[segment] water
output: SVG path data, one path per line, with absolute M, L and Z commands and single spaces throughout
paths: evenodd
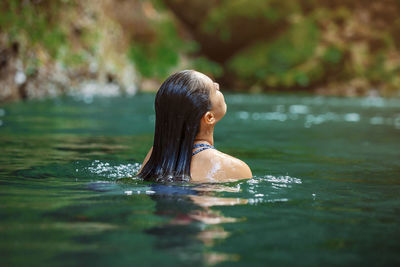
M 156 185 L 132 179 L 151 144 L 154 121 L 153 108 L 153 95 L 142 94 L 132 98 L 96 98 L 87 101 L 78 97 L 52 100 L 8 104 L 0 107 L 0 252 L 2 266 L 69 266 L 73 265 L 116 266 L 187 266 L 191 265 L 240 266 L 290 266 L 343 265 L 394 266 L 400 264 L 399 250 L 400 246 L 400 99 L 385 100 L 378 98 L 359 98 L 353 99 L 325 97 L 266 95 L 227 95 L 228 114 L 216 127 L 215 140 L 217 148 L 242 159 L 251 166 L 254 179 L 229 184 L 179 185 Z

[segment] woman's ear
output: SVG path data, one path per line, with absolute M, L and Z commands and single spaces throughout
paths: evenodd
M 215 124 L 216 120 L 214 114 L 212 112 L 208 111 L 203 115 L 203 119 L 206 124 Z

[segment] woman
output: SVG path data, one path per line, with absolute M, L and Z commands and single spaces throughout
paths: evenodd
M 153 146 L 145 158 L 138 176 L 148 181 L 190 181 L 195 183 L 208 182 L 222 182 L 233 181 L 252 177 L 251 171 L 247 164 L 240 160 L 217 150 L 213 147 L 214 143 L 213 134 L 215 124 L 226 114 L 226 105 L 224 97 L 219 88 L 219 84 L 214 82 L 204 74 L 191 70 L 186 70 L 170 75 L 161 86 L 156 95 L 155 104 L 156 119 L 154 141 Z

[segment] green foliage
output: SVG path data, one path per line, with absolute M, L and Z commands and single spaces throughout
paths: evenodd
M 182 49 L 185 48 L 185 44 L 179 37 L 174 26 L 172 21 L 163 21 L 161 22 L 154 22 L 152 26 L 156 33 L 156 39 L 150 43 L 132 42 L 128 55 L 128 56 L 135 65 L 139 72 L 145 77 L 157 77 L 161 78 L 167 76 L 172 68 L 178 64 L 179 60 L 179 54 Z
M 363 0 L 339 1 L 226 0 L 204 2 L 204 14 L 191 9 L 188 17 L 185 7 L 198 7 L 199 0 L 188 0 L 184 5 L 177 5 L 178 1 L 148 0 L 131 0 L 132 6 L 141 8 L 138 19 L 122 18 L 115 15 L 106 14 L 107 18 L 123 27 L 121 40 L 131 40 L 127 56 L 141 76 L 153 78 L 163 79 L 179 67 L 193 68 L 216 77 L 229 73 L 239 86 L 280 89 L 291 88 L 311 88 L 318 86 L 329 87 L 329 82 L 334 85 L 355 80 L 367 87 L 400 88 L 400 40 L 398 36 L 400 29 L 400 1 L 382 0 L 366 6 Z M 41 65 L 39 54 L 45 54 L 66 65 L 76 67 L 87 62 L 88 55 L 96 55 L 97 51 L 95 43 L 105 37 L 101 31 L 93 30 L 96 25 L 86 32 L 80 28 L 75 32 L 74 23 L 69 24 L 60 19 L 67 9 L 72 11 L 68 21 L 72 21 L 85 8 L 94 8 L 86 4 L 80 4 L 75 0 L 46 0 L 38 1 L 2 0 L 0 4 L 0 32 L 2 39 L 21 44 L 21 53 L 25 53 L 26 73 L 31 76 Z M 259 31 L 255 30 L 245 34 L 241 32 L 246 27 L 253 29 L 258 26 Z M 95 17 L 91 24 L 99 23 Z M 128 29 L 127 25 L 135 25 Z M 180 8 L 182 13 L 176 12 Z
M 192 60 L 192 67 L 198 71 L 208 74 L 210 74 L 214 77 L 218 77 L 222 76 L 223 72 L 223 68 L 219 64 L 204 57 L 197 57 Z
M 162 16 L 162 18 L 149 21 L 149 23 L 154 34 L 154 38 L 150 41 L 144 40 L 134 40 L 131 44 L 130 48 L 128 52 L 128 57 L 142 76 L 146 77 L 165 79 L 171 72 L 180 62 L 181 54 L 191 52 L 198 49 L 196 42 L 184 40 L 178 33 L 176 22 L 171 14 L 168 13 L 163 3 L 157 0 L 150 1 Z
M 328 63 L 330 63 L 334 64 L 339 63 L 342 58 L 342 51 L 336 47 L 332 46 L 328 47 L 323 56 L 322 59 Z
M 229 68 L 243 78 L 250 80 L 258 80 L 267 85 L 272 87 L 277 86 L 284 86 L 288 87 L 296 85 L 305 86 L 309 85 L 310 79 L 310 75 L 314 70 L 313 68 L 309 69 L 304 65 L 313 55 L 319 40 L 319 31 L 315 23 L 309 19 L 305 19 L 297 23 L 273 42 L 260 41 L 234 56 L 229 63 Z
M 254 0 L 250 1 L 242 0 L 225 0 L 220 2 L 218 6 L 214 7 L 209 13 L 201 26 L 205 33 L 214 33 L 218 32 L 221 40 L 229 41 L 230 35 L 231 35 L 230 22 L 238 18 L 244 18 L 249 19 L 262 18 L 272 23 L 282 18 L 285 14 L 287 4 L 285 1 L 267 0 Z M 298 6 L 295 4 L 293 5 L 288 5 L 292 8 Z
M 34 45 L 40 44 L 47 50 L 52 57 L 56 58 L 61 47 L 65 46 L 66 40 L 66 36 L 65 34 L 57 23 L 51 23 L 52 17 L 60 7 L 58 1 L 49 2 L 46 7 L 48 11 L 44 12 L 42 6 L 36 5 L 28 1 L 6 0 L 0 4 L 0 27 L 9 34 L 10 41 L 25 41 L 21 38 L 26 38 L 26 41 Z

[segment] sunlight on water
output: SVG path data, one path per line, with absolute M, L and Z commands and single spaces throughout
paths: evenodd
M 309 108 L 307 106 L 303 105 L 290 105 L 289 110 L 290 113 L 299 114 L 305 114 L 309 113 Z
M 272 175 L 267 175 L 262 177 L 250 179 L 248 182 L 250 184 L 257 184 L 263 181 L 267 182 L 271 182 L 273 185 L 277 185 L 281 187 L 291 187 L 291 184 L 302 184 L 302 180 L 301 179 L 288 176 L 280 176 L 276 177 Z
M 289 198 L 277 198 L 274 196 L 280 189 L 284 189 L 292 188 L 292 186 L 302 184 L 302 180 L 298 178 L 287 176 L 280 176 L 267 175 L 259 177 L 255 177 L 245 182 L 248 186 L 246 192 L 250 193 L 251 197 L 247 200 L 249 204 L 256 204 L 268 202 L 285 202 L 289 200 Z M 266 191 L 266 187 L 271 189 L 267 190 Z
M 257 112 L 239 111 L 235 113 L 235 117 L 240 120 L 246 121 L 250 120 L 255 121 L 273 121 L 284 122 L 288 120 L 295 121 L 299 120 L 303 122 L 305 128 L 307 128 L 329 122 L 347 122 L 356 123 L 365 121 L 372 125 L 382 125 L 384 124 L 394 126 L 395 129 L 400 129 L 400 114 L 395 114 L 391 117 L 385 117 L 375 116 L 368 118 L 368 116 L 357 113 L 345 113 L 331 112 L 331 111 L 321 114 L 311 113 L 311 108 L 304 105 L 290 105 L 287 113 L 283 104 L 275 106 L 276 111 L 272 112 Z
M 326 264 L 364 266 L 374 262 L 389 266 L 397 266 L 398 256 L 399 216 L 399 160 L 400 99 L 344 98 L 291 95 L 225 95 L 229 113 L 216 126 L 215 141 L 218 149 L 247 162 L 253 172 L 254 178 L 230 183 L 208 184 L 175 183 L 167 184 L 146 182 L 135 177 L 142 161 L 153 141 L 154 121 L 154 94 L 139 94 L 132 98 L 71 98 L 8 104 L 0 108 L 0 139 L 1 143 L 0 164 L 0 214 L 0 246 L 11 265 L 22 266 L 38 261 L 52 266 L 61 261 L 69 265 L 107 265 L 126 266 L 134 264 L 159 266 L 167 262 L 172 266 L 190 265 L 201 266 L 222 262 L 222 266 L 247 266 L 257 259 L 265 265 L 278 266 L 296 265 L 300 256 L 304 261 L 304 266 L 313 266 Z

